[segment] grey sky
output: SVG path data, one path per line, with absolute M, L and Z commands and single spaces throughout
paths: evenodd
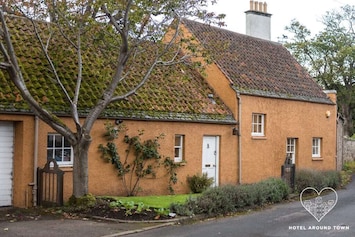
M 286 32 L 284 30 L 285 26 L 289 25 L 292 19 L 296 19 L 308 28 L 313 34 L 318 32 L 321 30 L 322 24 L 320 21 L 322 16 L 328 11 L 335 9 L 340 9 L 340 7 L 347 4 L 351 5 L 355 4 L 354 0 L 265 0 L 260 2 L 267 2 L 267 12 L 272 14 L 271 21 L 271 37 L 273 41 L 277 41 L 277 38 Z M 210 10 L 219 13 L 223 13 L 227 14 L 226 21 L 228 29 L 240 33 L 245 33 L 245 14 L 244 12 L 250 9 L 250 0 L 219 0 L 217 4 L 210 7 Z

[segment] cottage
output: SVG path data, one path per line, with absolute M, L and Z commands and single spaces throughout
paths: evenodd
M 170 67 L 157 67 L 146 85 L 126 101 L 121 101 L 110 105 L 95 124 L 92 133 L 93 141 L 89 153 L 89 192 L 95 195 L 125 195 L 124 188 L 115 168 L 100 158 L 99 145 L 107 142 L 104 137 L 106 123 L 122 123 L 127 130 L 126 135 L 135 136 L 144 130 L 142 139 L 152 139 L 164 133 L 164 139 L 160 139 L 160 154 L 164 157 L 169 157 L 178 163 L 183 161 L 186 165 L 178 168 L 178 182 L 174 187 L 175 193 L 187 193 L 186 177 L 211 169 L 215 170 L 215 184 L 236 183 L 237 168 L 236 139 L 232 132 L 236 122 L 230 110 L 201 76 L 186 64 L 177 64 Z M 0 78 L 0 154 L 0 206 L 29 206 L 36 205 L 37 193 L 37 184 L 36 173 L 38 167 L 43 167 L 49 158 L 55 158 L 59 166 L 64 172 L 64 200 L 68 199 L 72 193 L 73 152 L 69 143 L 63 137 L 34 115 L 8 77 L 6 71 L 0 71 Z M 58 86 L 52 81 L 49 67 L 36 42 L 31 22 L 24 18 L 9 16 L 7 22 L 11 32 L 18 59 L 30 89 L 38 101 L 49 110 L 54 112 L 73 129 L 75 125 L 69 115 L 70 111 Z M 88 48 L 83 54 L 85 58 L 83 81 L 79 106 L 81 116 L 85 116 L 109 78 L 110 70 L 107 54 Z M 73 91 L 76 68 L 75 55 L 58 35 L 51 51 L 54 62 L 58 64 L 58 73 L 69 93 Z M 169 175 L 162 165 L 153 179 L 143 179 L 140 184 L 140 195 L 155 194 L 168 194 Z M 155 46 L 150 45 L 143 56 L 131 66 L 137 68 L 125 86 L 121 85 L 117 90 L 125 90 L 136 83 L 149 62 L 149 50 Z M 126 145 L 123 141 L 124 133 L 118 140 L 119 153 L 124 158 Z
M 237 33 L 186 19 L 184 20 L 183 37 L 193 37 L 213 55 L 214 63 L 207 66 L 206 71 L 206 79 L 219 96 L 231 110 L 237 121 L 238 146 L 236 150 L 238 157 L 238 183 L 249 183 L 259 181 L 268 177 L 280 176 L 280 168 L 288 154 L 298 169 L 305 169 L 334 170 L 336 165 L 336 126 L 337 112 L 335 91 L 324 92 L 320 87 L 281 44 L 270 41 L 270 20 L 271 14 L 267 13 L 267 5 L 251 1 L 251 9 L 246 12 L 247 35 Z
M 100 158 L 99 145 L 106 142 L 103 136 L 106 122 L 125 124 L 128 136 L 134 136 L 144 130 L 143 139 L 151 139 L 163 133 L 166 137 L 160 141 L 160 153 L 164 156 L 185 164 L 177 169 L 178 181 L 174 186 L 175 193 L 189 193 L 186 181 L 187 176 L 205 172 L 214 179 L 214 185 L 235 184 L 256 182 L 269 177 L 280 177 L 280 168 L 289 154 L 298 169 L 305 168 L 325 170 L 336 168 L 336 96 L 334 92 L 326 94 L 313 80 L 282 45 L 269 40 L 267 34 L 260 34 L 260 30 L 248 30 L 249 35 L 244 35 L 185 19 L 182 28 L 184 35 L 193 36 L 199 44 L 210 52 L 214 61 L 206 66 L 205 73 L 201 75 L 185 64 L 157 68 L 146 85 L 126 101 L 117 102 L 109 106 L 95 124 L 92 134 L 94 139 L 89 152 L 89 192 L 95 195 L 124 195 L 124 189 L 115 169 Z M 68 199 L 72 192 L 72 167 L 73 157 L 70 145 L 65 139 L 33 114 L 5 73 L 0 71 L 0 136 L 0 206 L 36 206 L 37 192 L 37 167 L 43 167 L 49 157 L 55 153 L 62 154 L 58 159 L 59 166 L 64 172 L 64 200 Z M 38 101 L 61 117 L 70 127 L 74 126 L 65 103 L 59 90 L 51 81 L 48 67 L 37 45 L 32 43 L 34 36 L 28 21 L 19 17 L 9 17 L 8 21 L 18 58 L 26 78 L 30 83 L 30 90 L 37 95 Z M 103 60 L 105 52 L 88 50 L 85 55 L 91 59 L 89 64 L 84 66 L 85 76 L 80 103 L 81 116 L 85 117 L 110 74 L 109 68 L 110 62 Z M 59 73 L 67 88 L 72 87 L 72 76 L 76 68 L 73 54 L 58 37 L 53 56 L 60 67 Z M 157 194 L 168 194 L 169 179 L 164 168 L 160 166 L 155 179 L 142 179 L 140 195 Z M 134 85 L 149 60 L 147 56 L 131 65 L 138 69 L 127 87 Z M 247 17 L 254 20 L 253 13 L 257 19 L 272 16 L 265 11 L 252 8 L 247 14 L 252 14 Z M 117 142 L 123 156 L 125 144 L 122 139 Z M 126 90 L 123 85 L 116 90 Z

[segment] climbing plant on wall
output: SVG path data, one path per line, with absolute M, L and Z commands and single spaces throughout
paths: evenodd
M 152 139 L 142 140 L 141 138 L 144 133 L 143 131 L 138 131 L 138 136 L 131 136 L 125 135 L 123 139 L 124 143 L 127 145 L 124 157 L 120 157 L 118 148 L 115 142 L 119 137 L 119 133 L 126 128 L 122 125 L 115 126 L 110 123 L 106 123 L 105 128 L 106 129 L 105 138 L 108 140 L 106 145 L 99 144 L 99 150 L 102 154 L 102 158 L 113 165 L 117 169 L 119 177 L 122 181 L 123 186 L 127 196 L 135 196 L 140 189 L 139 183 L 141 179 L 147 177 L 156 177 L 156 168 L 158 167 L 161 156 L 158 151 L 160 146 L 159 141 L 165 136 L 162 134 Z

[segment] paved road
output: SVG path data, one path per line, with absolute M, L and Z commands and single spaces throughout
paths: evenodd
M 355 237 L 355 182 L 353 181 L 346 189 L 338 191 L 338 201 L 335 207 L 319 222 L 304 209 L 300 202 L 296 201 L 291 203 L 278 205 L 264 211 L 255 212 L 241 216 L 219 219 L 197 223 L 190 225 L 173 226 L 156 229 L 137 234 L 131 235 L 129 237 L 154 237 L 158 236 L 171 237 L 214 237 L 218 236 L 229 237 L 283 237 L 287 236 L 294 237 L 317 237 L 321 236 L 342 237 Z
M 346 189 L 338 191 L 338 201 L 336 206 L 319 222 L 304 209 L 300 202 L 296 201 L 291 203 L 276 205 L 266 210 L 254 212 L 240 216 L 204 221 L 192 224 L 170 226 L 157 228 L 157 224 L 134 223 L 136 224 L 105 222 L 86 220 L 46 220 L 15 222 L 0 222 L 0 237 L 43 237 L 113 237 L 130 233 L 128 237 L 185 237 L 263 237 L 283 237 L 287 236 L 294 237 L 355 237 L 355 180 Z M 137 231 L 144 231 L 134 234 L 130 234 Z M 315 228 L 315 230 L 309 230 L 309 228 Z

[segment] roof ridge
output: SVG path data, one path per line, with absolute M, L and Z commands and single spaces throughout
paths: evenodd
M 235 34 L 241 37 L 244 37 L 256 40 L 257 41 L 264 41 L 273 44 L 279 45 L 283 47 L 282 43 L 281 43 L 274 41 L 260 38 L 249 35 L 248 35 L 234 31 L 224 28 L 213 25 L 207 24 L 202 22 L 191 20 L 192 19 L 183 18 L 183 21 L 181 22 L 188 21 L 192 23 L 199 24 L 200 24 L 214 28 L 218 30 L 224 31 L 228 32 L 232 34 Z
M 50 22 L 45 20 L 35 19 L 27 18 L 29 17 L 19 15 L 6 12 L 4 12 L 5 18 L 8 17 L 12 18 L 16 18 L 25 20 L 32 21 L 40 23 L 51 24 L 55 24 L 54 22 Z

